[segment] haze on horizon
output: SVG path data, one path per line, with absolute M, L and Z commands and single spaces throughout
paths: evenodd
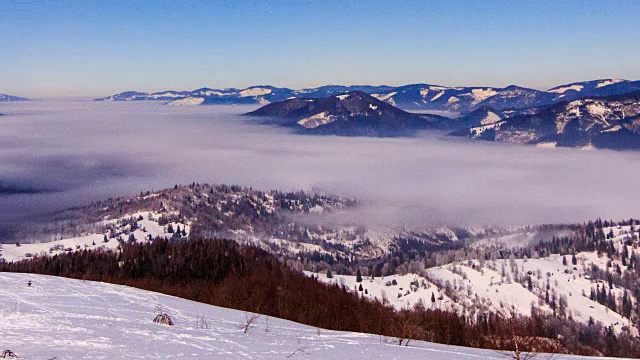
M 126 90 L 154 91 L 195 89 L 201 87 L 243 87 L 262 84 L 300 88 L 331 84 L 378 84 L 397 85 L 421 82 L 451 86 L 503 86 L 514 84 L 540 89 L 571 82 L 605 78 L 640 79 L 640 39 L 635 28 L 640 7 L 639 1 L 540 1 L 528 4 L 511 1 L 475 1 L 453 2 L 441 0 L 396 3 L 384 1 L 333 1 L 309 2 L 273 1 L 239 1 L 69 2 L 12 1 L 0 3 L 0 92 L 36 98 L 63 96 L 103 96 Z

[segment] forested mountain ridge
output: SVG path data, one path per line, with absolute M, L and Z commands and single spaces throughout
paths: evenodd
M 458 236 L 468 236 L 468 232 L 438 227 L 417 229 L 387 228 L 370 228 L 366 224 L 355 221 L 336 221 L 340 213 L 359 208 L 360 204 L 356 199 L 308 192 L 261 191 L 239 186 L 197 184 L 185 185 L 154 192 L 144 192 L 137 196 L 126 198 L 113 198 L 97 202 L 89 206 L 76 208 L 55 215 L 55 219 L 43 221 L 37 224 L 25 224 L 5 237 L 5 242 L 17 242 L 50 241 L 54 233 L 59 238 L 72 238 L 94 233 L 107 234 L 110 239 L 126 241 L 132 230 L 130 226 L 136 223 L 134 231 L 143 226 L 156 228 L 154 235 L 168 234 L 166 227 L 171 223 L 174 228 L 181 224 L 189 227 L 189 234 L 201 237 L 224 237 L 252 243 L 292 257 L 315 258 L 330 258 L 332 262 L 353 257 L 374 258 L 391 251 L 399 246 L 398 239 L 412 239 L 426 247 L 433 246 L 462 246 Z M 137 239 L 149 235 L 138 233 Z M 474 229 L 482 234 L 485 229 Z
M 419 130 L 439 128 L 443 129 L 451 126 L 451 119 L 439 116 L 418 114 L 406 112 L 361 91 L 355 91 L 339 95 L 319 98 L 290 99 L 266 105 L 245 115 L 250 116 L 271 118 L 274 123 L 291 127 L 302 133 L 321 134 L 385 136 L 411 135 Z
M 640 91 L 630 93 L 601 97 L 590 97 L 578 100 L 564 101 L 557 104 L 545 107 L 532 109 L 511 114 L 505 113 L 488 122 L 477 123 L 466 131 L 457 131 L 456 135 L 463 135 L 484 140 L 513 143 L 534 144 L 548 143 L 554 146 L 571 147 L 586 147 L 620 149 L 640 149 Z

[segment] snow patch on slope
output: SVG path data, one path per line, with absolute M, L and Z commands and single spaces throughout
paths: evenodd
M 599 88 L 618 83 L 625 81 L 621 79 L 609 79 L 611 80 L 606 80 L 597 84 L 596 88 Z
M 267 88 L 261 88 L 258 87 L 254 88 L 249 88 L 244 90 L 239 93 L 240 97 L 244 97 L 261 96 L 269 94 L 273 91 L 272 90 Z
M 561 94 L 565 92 L 571 90 L 579 92 L 580 91 L 585 87 L 582 85 L 575 84 L 573 85 L 562 87 L 560 87 L 553 89 L 547 91 L 549 92 Z
M 442 91 L 440 92 L 431 99 L 431 101 L 434 101 L 441 97 L 444 93 L 444 91 Z
M 314 128 L 336 121 L 336 117 L 331 115 L 327 112 L 322 112 L 317 114 L 316 114 L 306 118 L 299 120 L 297 123 L 307 129 Z
M 396 92 L 392 92 L 388 94 L 372 94 L 372 96 L 382 101 L 386 101 L 398 93 Z
M 203 103 L 205 99 L 201 97 L 188 97 L 186 98 L 172 101 L 168 103 L 167 104 L 167 105 L 178 106 L 192 106 L 199 105 Z
M 490 111 L 488 111 L 487 115 L 481 121 L 481 125 L 487 125 L 495 123 L 501 120 L 501 117 L 495 113 Z
M 474 105 L 483 101 L 488 98 L 497 94 L 499 93 L 491 88 L 486 88 L 488 89 L 473 89 L 471 93 L 471 95 L 474 99 L 473 103 Z

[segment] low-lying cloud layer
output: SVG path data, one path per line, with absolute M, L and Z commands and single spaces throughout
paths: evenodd
M 238 115 L 252 108 L 237 106 L 195 107 L 170 107 L 152 103 L 108 103 L 84 101 L 51 101 L 2 105 L 0 112 L 8 114 L 0 120 L 0 182 L 6 189 L 31 189 L 35 191 L 0 193 L 0 222 L 6 222 L 111 196 L 133 195 L 141 191 L 169 187 L 176 183 L 206 182 L 240 184 L 264 189 L 307 190 L 316 187 L 328 192 L 360 198 L 368 205 L 349 217 L 371 223 L 423 225 L 525 224 L 584 221 L 598 217 L 625 218 L 639 214 L 640 198 L 634 186 L 640 175 L 640 153 L 539 148 L 478 142 L 428 134 L 418 138 L 402 139 L 351 138 L 294 135 L 281 128 L 255 125 Z

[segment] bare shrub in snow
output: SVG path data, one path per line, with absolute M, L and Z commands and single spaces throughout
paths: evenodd
M 3 358 L 18 358 L 18 357 L 15 353 L 10 350 L 5 350 L 0 356 Z
M 248 313 L 248 312 L 244 314 L 245 320 L 243 323 L 241 327 L 243 331 L 245 334 L 249 332 L 255 325 L 255 324 L 260 317 L 260 315 L 255 313 Z

